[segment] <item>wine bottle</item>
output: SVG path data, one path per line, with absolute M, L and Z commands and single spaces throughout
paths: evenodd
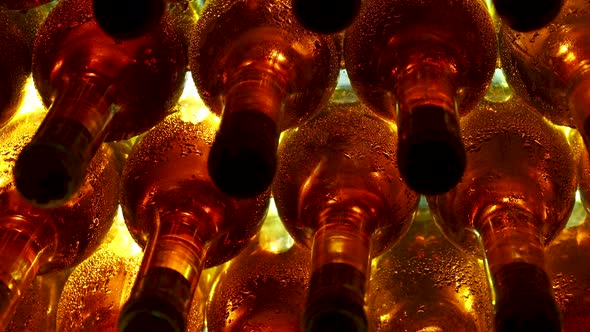
M 0 134 L 0 145 L 2 169 L 0 176 L 0 241 L 0 317 L 0 329 L 5 327 L 9 321 L 14 307 L 35 276 L 72 267 L 86 258 L 96 249 L 111 225 L 118 202 L 118 186 L 121 164 L 116 156 L 116 151 L 106 144 L 101 147 L 89 166 L 89 171 L 79 193 L 63 206 L 55 209 L 38 209 L 23 201 L 17 192 L 11 177 L 11 173 L 16 157 L 22 148 L 26 145 L 42 118 L 42 113 L 30 113 L 17 118 L 9 123 Z
M 369 331 L 381 332 L 394 331 L 484 332 L 493 330 L 493 313 L 491 293 L 483 262 L 483 251 L 476 240 L 470 246 L 476 251 L 459 250 L 443 236 L 434 223 L 425 200 L 422 200 L 414 222 L 407 234 L 397 245 L 373 260 L 367 296 L 367 312 L 369 320 L 375 326 L 370 326 Z
M 24 198 L 37 206 L 46 207 L 59 206 L 68 200 L 78 189 L 86 171 L 88 163 L 102 142 L 130 138 L 150 128 L 171 112 L 182 90 L 186 68 L 187 58 L 178 32 L 169 21 L 170 17 L 166 15 L 155 30 L 139 38 L 123 41 L 116 41 L 101 30 L 93 17 L 91 0 L 62 0 L 56 5 L 40 29 L 34 49 L 33 74 L 36 86 L 45 104 L 50 106 L 49 112 L 30 143 L 19 156 L 14 171 L 17 188 Z
M 587 64 L 590 58 L 590 6 L 585 0 L 566 0 L 563 8 L 554 21 L 541 29 L 529 32 L 519 32 L 504 26 L 500 35 L 500 53 L 502 64 L 508 80 L 513 89 L 542 114 L 556 124 L 576 127 L 581 133 L 585 143 L 588 147 L 590 134 L 590 97 L 588 93 L 590 85 L 590 75 L 587 69 Z
M 292 6 L 295 18 L 307 29 L 319 33 L 328 34 L 340 32 L 350 26 L 359 13 L 362 0 L 323 0 L 319 1 L 305 0 L 292 0 Z
M 274 213 L 269 212 L 260 232 L 240 254 L 232 260 L 228 268 L 221 273 L 216 281 L 207 306 L 207 324 L 210 331 L 226 332 L 239 331 L 265 331 L 302 332 L 301 319 L 304 309 L 305 297 L 309 279 L 310 255 L 307 249 L 295 244 L 282 225 L 275 209 Z
M 539 29 L 545 26 L 553 20 L 559 13 L 563 5 L 564 0 L 493 0 L 494 7 L 498 14 L 509 27 L 517 31 L 521 31 L 525 32 Z
M 312 262 L 310 284 L 306 302 L 303 325 L 306 331 L 366 331 L 367 321 L 363 306 L 370 260 L 402 237 L 410 225 L 418 202 L 418 196 L 406 187 L 400 178 L 395 162 L 397 148 L 391 137 L 396 132 L 387 122 L 370 114 L 360 103 L 344 104 L 332 103 L 324 111 L 301 126 L 287 133 L 279 145 L 279 166 L 273 189 L 278 211 L 287 229 L 296 241 L 312 249 Z
M 40 6 L 55 1 L 53 0 L 0 0 L 0 11 L 9 10 L 25 10 Z
M 155 28 L 163 16 L 167 0 L 93 0 L 93 12 L 97 23 L 106 33 L 114 38 L 125 40 L 139 37 L 140 36 Z
M 165 331 L 184 331 L 191 300 L 201 302 L 202 298 L 193 299 L 202 269 L 218 265 L 234 257 L 258 231 L 268 208 L 269 191 L 250 199 L 237 199 L 227 196 L 215 187 L 207 171 L 207 160 L 217 124 L 212 115 L 199 123 L 181 120 L 181 114 L 172 116 L 153 129 L 137 143 L 128 159 L 123 173 L 121 202 L 127 225 L 132 235 L 146 250 L 138 275 L 128 300 L 122 309 L 119 319 L 119 332 L 154 330 Z
M 35 277 L 27 290 L 23 293 L 22 298 L 16 307 L 10 321 L 3 332 L 56 332 L 56 327 L 57 307 L 63 287 L 72 270 L 73 269 L 69 268 L 65 270 L 57 271 Z
M 268 189 L 276 172 L 276 151 L 280 132 L 301 123 L 320 108 L 328 99 L 335 86 L 339 63 L 339 49 L 336 36 L 324 36 L 307 31 L 293 18 L 290 0 L 267 0 L 252 2 L 225 0 L 214 0 L 207 4 L 198 21 L 190 51 L 190 67 L 199 94 L 211 110 L 223 118 L 209 157 L 209 171 L 214 182 L 223 191 L 235 197 L 246 197 L 256 195 Z
M 582 149 L 578 172 L 578 177 L 581 202 L 577 203 L 566 229 L 556 238 L 546 250 L 547 260 L 547 267 L 553 281 L 555 296 L 562 314 L 563 322 L 563 332 L 581 332 L 590 328 L 590 299 L 589 295 L 590 283 L 590 272 L 584 263 L 590 259 L 590 219 L 586 211 L 590 210 L 590 160 L 587 152 Z
M 483 95 L 494 71 L 496 60 L 496 37 L 492 21 L 483 3 L 479 0 L 471 1 L 431 0 L 424 1 L 402 0 L 370 0 L 363 3 L 359 17 L 345 33 L 344 48 L 344 59 L 351 82 L 360 99 L 381 116 L 397 121 L 399 142 L 398 163 L 401 175 L 410 188 L 421 194 L 437 194 L 447 192 L 459 182 L 465 170 L 465 153 L 460 132 L 459 117 L 468 113 Z
M 460 245 L 470 230 L 475 230 L 481 237 L 495 289 L 495 327 L 497 332 L 514 331 L 561 331 L 560 314 L 552 292 L 551 283 L 546 271 L 543 247 L 549 243 L 565 225 L 573 207 L 576 181 L 573 157 L 565 135 L 547 122 L 521 100 L 514 96 L 505 103 L 491 103 L 482 101 L 477 110 L 462 120 L 463 133 L 467 148 L 468 167 L 462 182 L 447 194 L 428 197 L 432 212 L 438 215 L 437 221 L 448 236 Z
M 119 215 L 101 246 L 92 256 L 76 267 L 65 285 L 57 310 L 57 331 L 62 332 L 74 331 L 89 332 L 98 332 L 117 331 L 117 321 L 121 308 L 129 296 L 133 283 L 138 272 L 143 254 L 140 247 L 136 244 L 126 228 L 122 215 Z M 195 301 L 190 310 L 187 327 L 187 332 L 202 332 L 205 314 L 204 304 Z M 202 297 L 207 295 L 211 286 L 211 278 L 202 277 L 195 293 Z M 207 277 L 215 276 L 217 274 L 208 275 L 215 271 L 207 270 L 203 272 Z
M 3 49 L 0 53 L 0 88 L 2 92 L 0 95 L 0 127 L 4 125 L 12 118 L 19 108 L 24 96 L 24 89 L 27 79 L 31 73 L 32 54 L 34 38 L 37 31 L 48 10 L 47 6 L 42 7 L 24 12 L 13 10 L 0 10 L 0 49 Z

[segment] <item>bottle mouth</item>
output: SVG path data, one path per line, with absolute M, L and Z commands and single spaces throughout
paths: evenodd
M 494 273 L 494 280 L 497 289 L 496 312 L 495 319 L 496 331 L 501 332 L 531 331 L 558 332 L 562 330 L 561 314 L 552 293 L 551 283 L 545 271 L 539 267 L 530 263 L 518 262 L 504 265 Z
M 413 109 L 406 128 L 399 131 L 398 158 L 398 165 L 401 175 L 408 187 L 419 194 L 430 195 L 442 194 L 448 192 L 460 182 L 466 167 L 466 154 L 460 134 L 456 117 L 452 116 L 448 110 L 434 105 L 424 105 Z M 399 124 L 403 126 L 407 124 Z
M 278 132 L 277 127 L 273 120 L 261 112 L 245 110 L 233 112 L 223 119 L 222 123 L 209 154 L 208 163 L 209 173 L 213 181 L 220 190 L 233 197 L 244 198 L 255 197 L 267 191 L 273 181 L 277 166 L 277 159 L 276 154 L 278 142 Z
M 183 316 L 171 305 L 157 297 L 141 297 L 125 305 L 119 318 L 119 331 L 124 332 L 139 332 L 148 331 L 171 332 L 185 332 L 185 325 Z
M 158 24 L 164 13 L 165 9 L 165 0 L 141 0 L 131 1 L 109 0 L 101 0 L 99 1 L 93 1 L 93 8 L 96 20 L 101 29 L 111 36 L 115 38 L 124 40 L 136 38 L 148 33 L 151 28 Z
M 85 168 L 81 160 L 67 150 L 62 145 L 49 143 L 32 143 L 25 147 L 18 157 L 14 167 L 13 172 L 16 187 L 23 198 L 35 206 L 43 208 L 54 208 L 63 205 L 75 192 L 80 186 L 84 178 Z
M 352 24 L 360 12 L 361 0 L 325 0 L 321 1 L 307 0 L 295 0 L 293 3 L 293 12 L 296 18 L 306 29 L 317 33 L 326 34 L 331 34 L 339 32 L 345 29 Z

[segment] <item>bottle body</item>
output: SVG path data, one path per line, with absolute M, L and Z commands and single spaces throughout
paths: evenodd
M 481 1 L 366 1 L 363 6 L 359 18 L 346 32 L 344 46 L 344 57 L 351 82 L 358 96 L 382 117 L 396 121 L 399 127 L 399 165 L 403 178 L 413 190 L 423 194 L 436 194 L 449 191 L 460 179 L 465 167 L 465 153 L 460 137 L 458 117 L 466 114 L 483 95 L 493 72 L 496 60 L 496 39 L 491 18 Z
M 258 236 L 230 263 L 229 267 L 220 274 L 211 295 L 207 311 L 208 330 L 221 332 L 238 331 L 270 331 L 298 332 L 302 330 L 301 319 L 304 310 L 305 296 L 309 280 L 310 256 L 308 250 L 295 244 L 281 224 L 278 216 L 269 214 Z
M 578 128 L 587 145 L 588 134 L 585 127 L 588 115 L 587 111 L 589 103 L 584 97 L 575 94 L 587 90 L 590 78 L 585 64 L 590 57 L 590 47 L 587 42 L 590 34 L 590 7 L 586 2 L 577 0 L 566 0 L 562 10 L 555 20 L 545 27 L 539 30 L 528 32 L 519 32 L 503 26 L 500 36 L 500 52 L 502 64 L 508 81 L 514 90 L 536 108 L 543 115 L 556 124 Z
M 43 8 L 33 9 L 24 13 L 19 11 L 11 10 L 6 10 L 0 11 L 0 47 L 4 50 L 0 56 L 0 77 L 2 93 L 0 96 L 0 127 L 8 122 L 17 111 L 24 96 L 24 89 L 26 81 L 31 72 L 33 44 L 37 30 L 43 19 L 46 15 L 46 6 Z
M 374 324 L 369 331 L 461 331 L 465 332 L 488 331 L 493 330 L 493 311 L 490 287 L 485 271 L 482 251 L 472 252 L 458 249 L 442 235 L 434 223 L 426 204 L 422 205 L 408 234 L 395 246 L 374 260 L 369 285 L 367 300 L 369 321 Z M 472 247 L 480 249 L 477 242 Z
M 177 115 L 169 118 L 148 133 L 135 147 L 128 160 L 123 175 L 122 207 L 128 228 L 137 242 L 146 247 L 146 252 L 132 292 L 119 318 L 119 330 L 132 331 L 148 327 L 152 324 L 165 324 L 166 328 L 184 330 L 191 301 L 201 301 L 205 299 L 193 299 L 203 268 L 218 265 L 235 256 L 258 230 L 267 210 L 269 196 L 268 192 L 250 199 L 234 199 L 220 192 L 211 181 L 207 170 L 206 163 L 216 126 L 215 120 L 211 117 L 197 124 L 181 120 Z
M 279 172 L 273 188 L 278 210 L 285 225 L 296 241 L 312 249 L 312 269 L 304 319 L 305 330 L 320 331 L 329 328 L 347 328 L 360 331 L 366 329 L 367 322 L 363 306 L 370 259 L 392 245 L 405 233 L 412 221 L 414 211 L 417 205 L 417 196 L 404 185 L 395 166 L 396 147 L 391 138 L 395 131 L 386 122 L 372 115 L 360 103 L 344 104 L 333 103 L 311 120 L 288 134 L 281 143 L 279 150 Z
M 536 114 L 522 101 L 513 96 L 509 101 L 502 103 L 481 103 L 476 110 L 462 121 L 468 154 L 468 167 L 463 181 L 453 190 L 447 194 L 428 198 L 430 206 L 439 217 L 437 221 L 448 237 L 460 244 L 472 230 L 476 230 L 482 241 L 496 293 L 496 330 L 503 331 L 533 326 L 554 332 L 561 328 L 559 313 L 553 297 L 549 278 L 546 273 L 543 247 L 549 243 L 565 225 L 573 207 L 573 195 L 576 184 L 573 157 L 564 134 Z
M 326 103 L 335 86 L 338 71 L 339 47 L 336 36 L 323 36 L 306 30 L 293 19 L 290 0 L 270 0 L 250 2 L 219 0 L 208 4 L 197 24 L 190 52 L 190 65 L 194 81 L 202 99 L 213 112 L 222 116 L 222 122 L 209 158 L 209 169 L 214 182 L 224 191 L 236 197 L 249 197 L 264 191 L 270 186 L 276 170 L 276 151 L 280 132 L 301 123 Z
M 118 202 L 118 181 L 122 167 L 116 157 L 116 152 L 107 145 L 102 146 L 90 165 L 88 174 L 79 194 L 62 207 L 50 210 L 36 208 L 25 202 L 16 191 L 10 172 L 17 155 L 26 144 L 44 114 L 34 113 L 17 118 L 4 128 L 0 138 L 3 152 L 2 161 L 5 171 L 0 175 L 4 178 L 0 194 L 0 206 L 3 211 L 0 224 L 2 255 L 2 270 L 0 274 L 1 287 L 8 290 L 1 299 L 0 325 L 7 323 L 6 319 L 21 294 L 35 275 L 64 269 L 74 266 L 90 255 L 106 234 L 112 222 Z

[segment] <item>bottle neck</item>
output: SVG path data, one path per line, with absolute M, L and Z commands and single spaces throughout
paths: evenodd
M 312 251 L 312 271 L 304 316 L 304 323 L 307 331 L 322 331 L 327 329 L 340 330 L 346 326 L 348 331 L 352 325 L 359 331 L 367 330 L 367 318 L 364 309 L 364 298 L 368 280 L 371 245 L 370 237 L 363 228 L 369 220 L 369 215 L 357 206 L 349 209 L 327 209 L 320 217 L 320 227 L 315 233 Z
M 206 248 L 203 242 L 198 236 L 199 228 L 202 224 L 191 215 L 182 213 L 175 213 L 164 216 L 161 220 L 157 220 L 146 249 L 142 263 L 129 299 L 125 305 L 120 316 L 119 325 L 120 331 L 135 331 L 144 330 L 156 326 L 167 328 L 171 331 L 184 331 L 189 309 L 205 262 Z M 194 299 L 198 301 L 203 299 Z
M 84 74 L 76 79 L 72 79 L 58 94 L 46 117 L 31 141 L 20 154 L 15 167 L 15 179 L 17 187 L 25 199 L 36 205 L 44 207 L 56 207 L 62 205 L 73 193 L 77 191 L 84 181 L 87 167 L 103 141 L 107 133 L 107 127 L 114 115 L 111 106 L 112 102 L 108 96 L 109 80 L 93 74 Z M 39 165 L 44 165 L 42 171 L 39 170 Z
M 401 175 L 410 188 L 419 193 L 429 195 L 445 193 L 458 183 L 464 171 L 466 163 L 466 156 L 462 141 L 459 124 L 459 113 L 456 98 L 456 89 L 451 68 L 443 67 L 427 63 L 418 63 L 398 75 L 398 83 L 395 89 L 396 103 L 395 107 L 398 127 L 398 163 Z
M 4 330 L 12 317 L 13 311 L 24 293 L 32 282 L 38 272 L 40 267 L 47 258 L 51 256 L 50 247 L 41 243 L 41 240 L 34 231 L 26 232 L 30 229 L 34 230 L 38 228 L 25 218 L 13 215 L 1 217 L 0 222 L 1 225 L 0 232 L 0 330 Z M 31 226 L 36 228 L 26 227 Z
M 485 222 L 480 229 L 480 233 L 488 262 L 492 274 L 503 266 L 517 262 L 522 262 L 536 266 L 541 269 L 545 269 L 544 251 L 540 232 L 534 222 L 533 218 L 528 212 L 515 209 L 507 209 L 502 211 L 498 211 L 487 217 Z
M 209 171 L 212 179 L 219 189 L 234 197 L 253 197 L 261 194 L 269 188 L 275 175 L 277 162 L 276 155 L 281 127 L 281 120 L 283 116 L 283 100 L 285 96 L 285 90 L 278 77 L 272 74 L 272 70 L 267 68 L 249 68 L 253 65 L 237 72 L 229 81 L 224 98 L 224 108 L 220 126 L 218 131 L 208 159 Z
M 561 316 L 553 294 L 551 282 L 545 269 L 544 255 L 540 232 L 535 225 L 533 217 L 525 211 L 514 209 L 509 209 L 504 211 L 498 211 L 487 217 L 486 222 L 481 230 L 481 234 L 488 261 L 495 292 L 495 323 L 496 331 L 522 331 L 526 330 L 561 331 Z
M 579 77 L 571 90 L 569 95 L 568 106 L 575 122 L 575 124 L 584 140 L 586 146 L 590 146 L 590 71 Z

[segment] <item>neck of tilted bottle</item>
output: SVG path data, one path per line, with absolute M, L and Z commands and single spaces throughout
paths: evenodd
M 203 242 L 198 236 L 200 223 L 193 215 L 186 213 L 171 213 L 157 220 L 146 249 L 142 263 L 129 299 L 122 310 L 119 321 L 119 331 L 131 332 L 136 331 L 143 331 L 153 329 L 165 331 L 185 331 L 188 312 L 205 262 L 206 248 Z M 194 299 L 200 301 L 204 299 Z
M 312 251 L 312 270 L 304 318 L 305 331 L 337 331 L 339 326 L 347 326 L 346 331 L 365 331 L 367 324 L 367 319 L 364 310 L 364 298 L 368 280 L 371 246 L 371 240 L 364 227 L 368 224 L 369 214 L 356 205 L 348 208 L 328 209 L 320 216 L 320 228 L 315 232 Z
M 435 65 L 426 62 L 414 64 L 398 75 L 398 83 L 394 90 L 396 118 L 398 126 L 398 164 L 402 175 L 407 184 L 414 190 L 422 194 L 438 194 L 446 192 L 456 185 L 464 171 L 466 159 L 459 126 L 459 112 L 457 104 L 456 87 L 454 81 L 454 75 L 451 68 L 442 64 Z
M 44 261 L 51 256 L 49 245 L 43 245 L 39 232 L 39 227 L 29 220 L 20 216 L 13 215 L 0 217 L 0 268 L 0 330 L 4 330 L 11 321 L 13 312 L 22 297 L 35 277 Z M 48 234 L 44 234 L 42 238 L 52 238 Z
M 524 330 L 528 329 L 561 332 L 561 322 L 560 313 L 553 295 L 551 282 L 545 268 L 544 254 L 540 231 L 534 218 L 529 212 L 512 209 L 507 209 L 487 216 L 484 225 L 480 231 L 494 286 L 496 315 L 495 322 L 497 332 Z
M 103 141 L 107 133 L 107 127 L 113 117 L 114 113 L 108 93 L 111 81 L 99 75 L 85 73 L 67 83 L 64 89 L 58 92 L 55 101 L 51 106 L 47 115 L 29 144 L 24 149 L 19 156 L 14 171 L 17 188 L 23 197 L 35 204 L 44 207 L 56 207 L 62 205 L 71 195 L 77 191 L 84 181 L 87 167 Z
M 583 138 L 586 146 L 590 146 L 590 69 L 588 72 L 580 76 L 576 79 L 575 83 L 570 91 L 568 103 L 568 106 L 573 117 L 574 117 L 575 125 Z
M 220 126 L 210 153 L 209 161 L 209 169 L 212 179 L 221 190 L 233 196 L 242 197 L 252 197 L 260 194 L 268 189 L 276 171 L 276 152 L 281 129 L 280 126 L 283 115 L 283 100 L 285 96 L 284 84 L 272 71 L 266 68 L 248 68 L 237 71 L 230 79 L 224 97 L 224 107 Z

